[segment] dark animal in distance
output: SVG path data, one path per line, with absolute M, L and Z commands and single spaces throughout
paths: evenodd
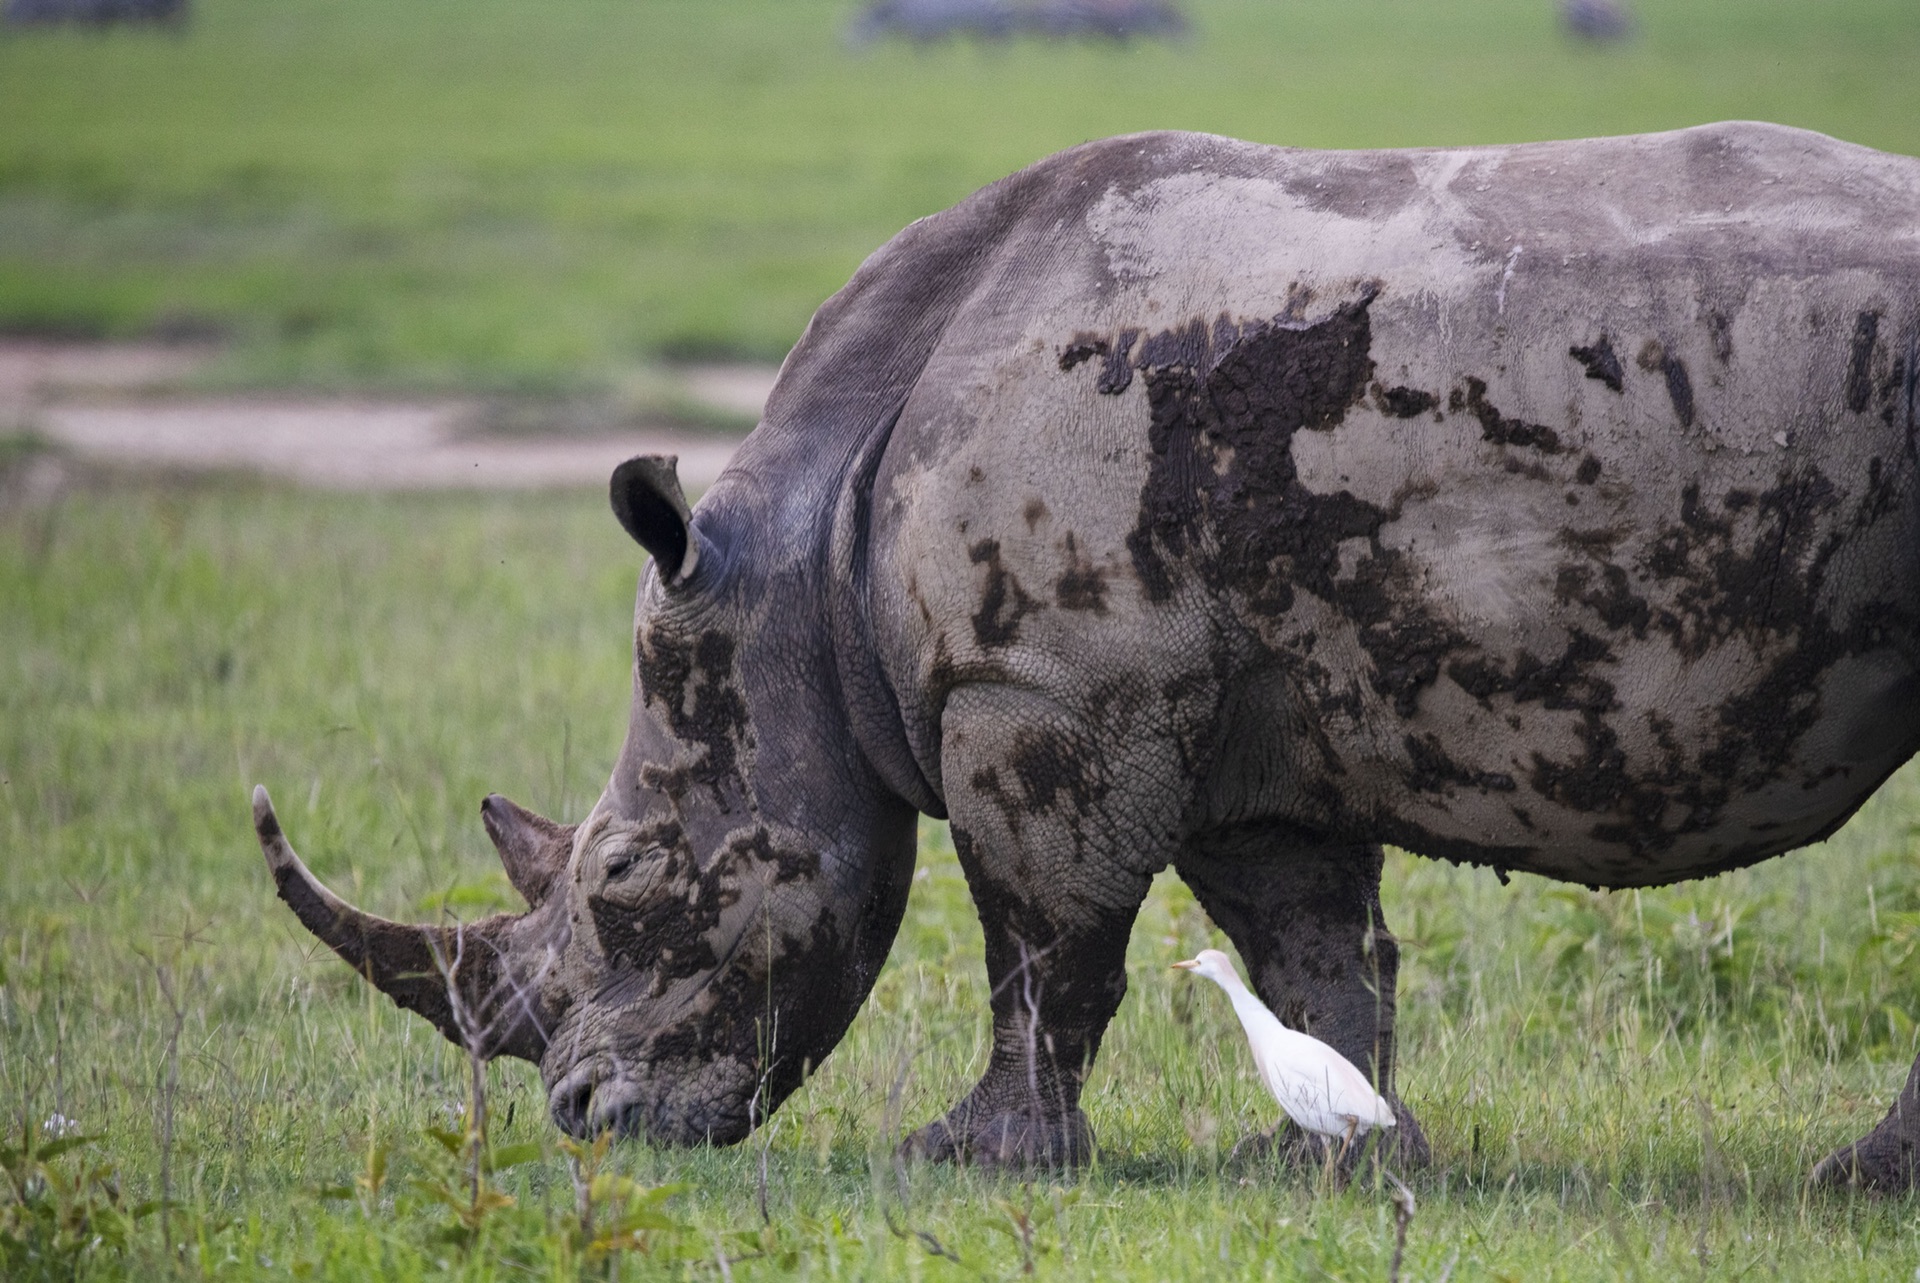
M 1123 43 L 1135 38 L 1179 39 L 1189 32 L 1189 23 L 1179 8 L 1167 0 L 1039 0 L 1035 3 L 1015 3 L 1010 0 L 880 0 L 864 9 L 848 28 L 847 41 L 857 47 L 891 35 L 926 44 L 966 35 L 997 42 L 1025 32 L 1056 39 L 1081 37 L 1102 38 Z
M 1379 908 L 1383 841 L 1429 856 L 1609 887 L 1655 886 L 1748 865 L 1827 836 L 1920 744 L 1920 163 L 1783 127 L 1731 123 L 1658 135 L 1504 147 L 1344 153 L 1287 150 L 1186 133 L 1111 138 L 1052 157 L 904 230 L 822 307 L 789 358 L 760 425 L 693 511 L 665 459 L 629 460 L 612 478 L 614 513 L 653 559 L 640 578 L 628 737 L 602 797 L 577 825 L 559 825 L 489 797 L 482 816 L 530 909 L 454 929 L 383 922 L 334 900 L 296 860 L 261 792 L 255 823 L 282 896 L 311 930 L 398 1002 L 484 1051 L 538 1061 L 559 1126 L 689 1143 L 737 1141 L 830 1053 L 870 989 L 905 911 L 918 813 L 947 817 L 985 930 L 993 1042 L 979 1085 L 911 1141 L 919 1154 L 988 1162 L 1078 1161 L 1091 1150 L 1079 1085 L 1124 994 L 1128 931 L 1154 874 L 1171 866 L 1237 946 L 1261 1001 L 1362 1067 L 1395 1107 L 1403 1161 L 1425 1153 L 1419 1124 L 1394 1093 L 1396 945 Z M 1822 1179 L 1911 1187 L 1920 1113 L 1919 1066 L 1882 1124 L 1818 1168 Z
M 20 27 L 68 24 L 102 26 L 125 24 L 151 24 L 178 26 L 185 23 L 190 13 L 189 0 L 7 0 L 0 8 L 0 25 Z
M 847 28 L 847 42 L 859 46 L 893 35 L 919 43 L 930 43 L 967 35 L 998 41 L 1010 37 L 1016 28 L 1013 6 L 1005 0 L 879 0 L 865 8 Z
M 1190 23 L 1181 10 L 1166 0 L 1042 0 L 1019 11 L 1021 28 L 1054 39 L 1085 37 L 1124 43 L 1136 38 L 1178 40 L 1190 34 Z
M 1633 34 L 1635 25 L 1631 12 L 1621 0 L 1560 0 L 1559 14 L 1562 27 L 1569 34 L 1579 39 L 1596 43 L 1611 43 L 1625 40 Z

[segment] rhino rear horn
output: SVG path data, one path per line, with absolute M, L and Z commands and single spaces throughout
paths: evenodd
M 561 825 L 526 809 L 499 794 L 490 794 L 481 804 L 482 823 L 496 847 L 510 882 L 532 908 L 538 908 L 549 896 L 556 879 L 569 860 L 577 825 Z
M 616 468 L 610 482 L 610 500 L 614 514 L 633 539 L 654 558 L 664 583 L 674 586 L 683 585 L 691 578 L 699 562 L 700 541 L 692 526 L 692 514 L 677 476 L 677 456 L 646 455 L 629 459 Z
M 450 1040 L 487 1058 L 504 1054 L 537 1061 L 545 1046 L 543 1022 L 506 964 L 511 931 L 521 915 L 497 915 L 475 923 L 450 926 L 418 926 L 398 923 L 362 912 L 338 898 L 312 875 L 284 837 L 265 787 L 256 785 L 253 795 L 253 825 L 279 894 L 308 930 L 399 1006 L 423 1016 Z

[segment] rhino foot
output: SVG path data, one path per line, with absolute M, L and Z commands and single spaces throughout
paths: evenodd
M 1386 1094 L 1396 1115 L 1396 1127 L 1375 1146 L 1390 1155 L 1393 1165 L 1400 1170 L 1414 1170 L 1424 1168 L 1432 1162 L 1431 1147 L 1417 1118 L 1397 1095 L 1390 1091 Z
M 1861 1140 L 1842 1147 L 1820 1162 L 1810 1176 L 1811 1185 L 1859 1189 L 1888 1194 L 1904 1193 L 1920 1187 L 1920 1058 L 1916 1058 L 1904 1087 L 1879 1124 Z
M 904 1156 L 925 1161 L 969 1163 L 985 1169 L 1045 1167 L 1057 1168 L 1082 1166 L 1091 1159 L 1094 1149 L 1093 1132 L 1083 1112 L 1076 1108 L 1063 1118 L 1047 1119 L 1028 1112 L 1005 1112 L 980 1120 L 964 1118 L 960 1110 L 913 1133 L 900 1147 Z
M 1920 1185 L 1920 1160 L 1913 1137 L 1904 1133 L 1895 1117 L 1890 1117 L 1860 1141 L 1841 1147 L 1817 1164 L 1810 1177 L 1810 1184 L 1832 1188 L 1851 1188 L 1886 1194 L 1906 1193 Z

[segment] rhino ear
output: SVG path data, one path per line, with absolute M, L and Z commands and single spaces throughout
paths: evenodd
M 630 459 L 616 467 L 610 483 L 610 504 L 621 525 L 655 560 L 663 581 L 672 586 L 684 585 L 691 577 L 699 560 L 699 541 L 692 527 L 691 512 L 677 476 L 677 456 L 646 455 Z

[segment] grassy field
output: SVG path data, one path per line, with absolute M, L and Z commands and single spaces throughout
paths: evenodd
M 1182 46 L 846 50 L 839 35 L 854 6 L 843 0 L 270 0 L 201 0 L 185 34 L 51 32 L 0 37 L 0 329 L 79 334 L 225 334 L 234 345 L 212 382 L 604 392 L 661 355 L 781 355 L 819 302 L 897 228 L 1048 152 L 1094 137 L 1147 128 L 1192 128 L 1300 146 L 1373 146 L 1504 141 L 1666 128 L 1731 117 L 1775 119 L 1893 150 L 1920 153 L 1920 15 L 1907 0 L 1641 0 L 1642 39 L 1620 50 L 1575 49 L 1554 30 L 1550 0 L 1190 0 L 1198 35 Z
M 658 1152 L 626 1143 L 601 1156 L 597 1227 L 621 1204 L 648 1226 L 610 1261 L 590 1256 L 566 1162 L 531 1068 L 503 1061 L 490 1073 L 497 1188 L 515 1201 L 461 1223 L 471 1192 L 431 1131 L 461 1127 L 466 1066 L 423 1022 L 394 1010 L 309 939 L 275 898 L 247 823 L 247 789 L 266 781 L 295 844 L 333 885 L 391 916 L 474 915 L 511 898 L 475 813 L 490 788 L 557 815 L 580 816 L 607 773 L 623 726 L 635 551 L 594 496 L 324 498 L 252 487 L 118 485 L 0 516 L 0 1152 L 64 1117 L 95 1139 L 48 1162 L 72 1186 L 41 1201 L 74 1217 L 79 1277 L 832 1278 L 1383 1279 L 1395 1239 L 1391 1205 L 1378 1189 L 1226 1162 L 1232 1143 L 1272 1120 L 1225 1002 L 1165 965 L 1217 938 L 1178 882 L 1163 878 L 1131 942 L 1131 991 L 1096 1070 L 1087 1105 L 1104 1150 L 1091 1172 L 1027 1180 L 891 1166 L 889 1145 L 972 1082 L 986 1039 L 981 938 L 945 832 L 929 823 L 907 922 L 874 995 L 839 1051 L 752 1145 L 724 1152 Z M 1826 846 L 1728 878 L 1653 893 L 1602 894 L 1393 856 L 1385 904 L 1403 940 L 1404 1091 L 1435 1143 L 1407 1244 L 1406 1279 L 1909 1278 L 1920 1263 L 1920 1203 L 1809 1193 L 1801 1182 L 1816 1157 L 1875 1123 L 1915 1052 L 1913 987 L 1920 930 L 1920 774 L 1909 768 Z M 38 1231 L 0 1194 L 0 1277 L 69 1277 L 4 1255 Z
M 476 815 L 488 790 L 573 818 L 598 794 L 623 729 L 635 551 L 594 496 L 323 498 L 250 486 L 112 483 L 0 519 L 0 1182 L 24 1175 L 23 1131 L 47 1159 L 32 1215 L 0 1191 L 0 1277 L 549 1278 L 1385 1278 L 1396 1233 L 1383 1192 L 1227 1160 L 1235 1141 L 1272 1120 L 1225 1002 L 1165 967 L 1217 938 L 1177 881 L 1162 879 L 1132 940 L 1132 988 L 1087 1094 L 1104 1152 L 1088 1173 L 1021 1180 L 892 1166 L 891 1144 L 971 1083 L 987 1040 L 980 934 L 945 832 L 929 824 L 907 924 L 872 999 L 837 1054 L 750 1146 L 720 1153 L 613 1147 L 589 1191 L 590 1233 L 534 1071 L 505 1061 L 490 1072 L 498 1205 L 478 1204 L 436 1134 L 462 1128 L 467 1067 L 427 1026 L 372 995 L 277 904 L 246 821 L 247 789 L 267 782 L 296 847 L 339 889 L 391 916 L 476 915 L 512 899 Z M 1568 48 L 1542 0 L 1193 0 L 1199 35 L 1182 47 L 845 51 L 837 37 L 850 6 L 812 1 L 203 0 L 188 32 L 0 37 L 0 333 L 225 335 L 212 384 L 608 392 L 670 355 L 780 355 L 818 302 L 896 228 L 1061 145 L 1130 129 L 1179 126 L 1318 147 L 1500 141 L 1765 117 L 1920 154 L 1920 17 L 1910 0 L 1641 0 L 1643 39 L 1618 51 Z M 1386 907 L 1403 940 L 1404 1091 L 1435 1143 L 1405 1250 L 1407 1279 L 1913 1278 L 1920 1261 L 1920 1204 L 1808 1193 L 1812 1161 L 1875 1123 L 1914 1057 L 1920 905 L 1920 770 L 1909 768 L 1828 845 L 1746 873 L 1657 893 L 1608 895 L 1392 857 Z M 593 1246 L 624 1213 L 634 1233 L 611 1258 Z M 68 1119 L 87 1143 L 47 1155 Z

